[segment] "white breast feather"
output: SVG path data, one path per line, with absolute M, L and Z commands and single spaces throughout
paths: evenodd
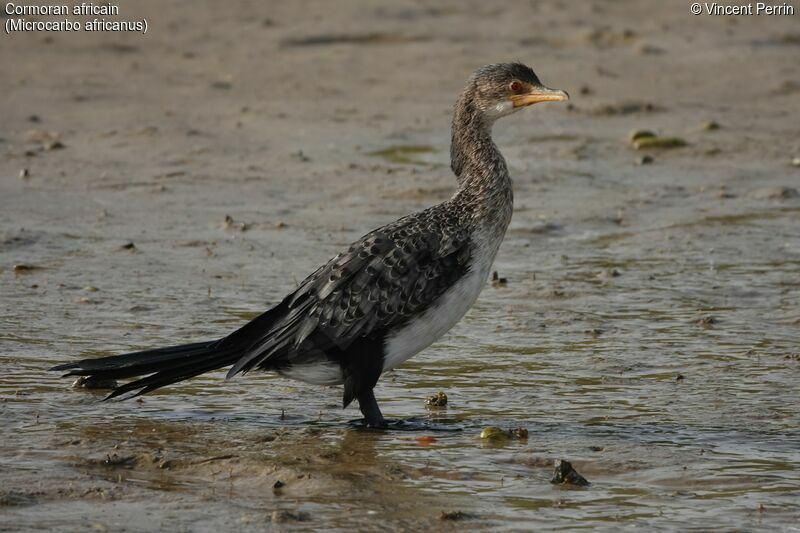
M 384 347 L 383 372 L 396 367 L 437 340 L 453 327 L 473 305 L 486 282 L 497 250 L 496 246 L 495 248 L 476 255 L 471 270 L 439 298 L 435 304 L 419 316 L 411 320 L 407 326 L 387 338 Z
M 339 364 L 328 362 L 317 362 L 294 365 L 277 371 L 283 376 L 304 382 L 317 385 L 337 385 L 342 384 L 344 380 L 341 368 Z

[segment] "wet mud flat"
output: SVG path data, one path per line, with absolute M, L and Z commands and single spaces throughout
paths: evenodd
M 0 529 L 196 530 L 243 529 L 567 529 L 676 528 L 783 529 L 800 521 L 800 149 L 794 111 L 800 106 L 800 72 L 796 18 L 692 17 L 686 5 L 625 2 L 592 5 L 444 3 L 433 8 L 409 1 L 380 6 L 352 0 L 332 12 L 323 5 L 199 4 L 192 9 L 148 1 L 127 8 L 158 22 L 146 35 L 17 35 L 3 39 L 0 116 L 0 508 Z M 367 432 L 348 425 L 357 410 L 340 410 L 341 390 L 306 386 L 266 374 L 225 381 L 220 371 L 136 400 L 102 403 L 100 393 L 76 389 L 44 369 L 71 357 L 100 355 L 221 336 L 270 305 L 347 243 L 379 225 L 448 197 L 455 183 L 448 168 L 449 112 L 467 73 L 483 64 L 513 58 L 532 64 L 546 84 L 570 91 L 572 105 L 537 107 L 499 122 L 494 134 L 515 178 L 515 216 L 495 266 L 498 273 L 468 315 L 447 337 L 384 378 L 376 391 L 388 416 L 415 418 L 449 431 Z M 590 485 L 552 483 L 556 460 L 568 461 Z M 527 438 L 480 438 L 488 427 L 527 429 Z M 447 406 L 424 405 L 439 390 L 447 393 Z

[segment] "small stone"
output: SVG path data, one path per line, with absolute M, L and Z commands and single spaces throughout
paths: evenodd
M 425 399 L 425 405 L 431 407 L 444 407 L 447 405 L 448 401 L 447 395 L 441 391 Z
M 462 511 L 442 511 L 439 517 L 440 520 L 455 521 L 467 519 L 473 516 Z
M 271 521 L 274 523 L 293 522 L 297 522 L 310 520 L 310 517 L 307 513 L 299 511 L 297 512 L 293 512 L 285 510 L 274 510 L 271 516 Z
M 73 382 L 72 387 L 75 388 L 81 388 L 90 390 L 103 389 L 112 389 L 117 387 L 117 381 L 110 379 L 99 378 L 95 376 L 80 376 Z
M 648 165 L 653 163 L 654 162 L 654 158 L 652 156 L 648 155 L 644 155 L 637 159 L 637 164 L 640 165 Z
M 591 484 L 574 469 L 570 462 L 562 459 L 557 459 L 554 464 L 554 473 L 550 483 L 557 484 L 579 486 L 583 487 Z
M 654 136 L 650 137 L 638 138 L 633 142 L 633 146 L 636 150 L 653 149 L 669 149 L 682 147 L 687 145 L 686 141 L 678 137 L 657 137 Z
M 515 438 L 522 440 L 527 440 L 528 436 L 528 431 L 526 428 L 519 427 L 513 428 L 509 431 L 511 435 Z
M 709 328 L 718 323 L 718 319 L 713 316 L 709 315 L 696 319 L 695 323 L 704 327 Z
M 491 426 L 485 428 L 481 431 L 480 438 L 488 440 L 506 440 L 511 438 L 511 434 L 505 431 L 498 427 Z
M 23 179 L 28 178 L 30 175 L 29 169 L 27 168 L 22 168 L 19 173 L 19 177 Z
M 65 148 L 65 146 L 61 141 L 57 140 L 53 140 L 48 142 L 43 145 L 44 149 L 48 151 L 56 150 Z
M 13 266 L 13 271 L 18 274 L 23 273 L 29 273 L 40 268 L 34 265 L 20 263 Z
M 243 222 L 237 222 L 229 215 L 225 215 L 223 223 L 223 228 L 228 229 L 233 229 L 238 230 L 243 232 L 247 230 L 248 228 L 247 224 Z
M 657 137 L 652 131 L 646 130 L 642 130 L 638 129 L 630 132 L 628 139 L 632 143 L 640 139 Z
M 120 249 L 133 251 L 134 250 L 137 248 L 133 242 L 129 242 L 125 244 L 123 244 L 120 248 Z
M 615 268 L 608 268 L 598 273 L 597 277 L 602 279 L 613 278 L 622 276 L 622 272 Z
M 702 129 L 706 131 L 710 131 L 717 130 L 721 128 L 720 124 L 714 121 L 705 121 L 701 126 Z
M 491 283 L 493 287 L 503 287 L 507 285 L 507 278 L 503 277 L 499 277 L 498 271 L 494 271 L 492 275 L 492 278 Z
M 285 486 L 285 483 L 280 480 L 276 480 L 274 484 L 273 485 L 273 490 L 279 490 Z
M 637 46 L 637 53 L 644 55 L 660 55 L 664 53 L 663 49 L 654 45 L 644 43 Z
M 796 157 L 792 159 L 791 164 L 792 166 L 796 167 L 800 167 L 800 157 Z

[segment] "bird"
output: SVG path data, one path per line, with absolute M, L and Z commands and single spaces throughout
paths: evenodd
M 367 233 L 306 278 L 280 302 L 224 338 L 65 363 L 49 369 L 100 382 L 112 380 L 115 386 L 106 398 L 131 398 L 208 372 L 229 367 L 226 378 L 256 370 L 276 372 L 283 376 L 316 385 L 343 385 L 343 409 L 357 400 L 366 428 L 388 428 L 373 391 L 380 376 L 431 345 L 453 327 L 473 305 L 489 277 L 490 270 L 513 214 L 513 187 L 506 162 L 492 139 L 492 125 L 499 119 L 536 103 L 569 100 L 567 92 L 545 87 L 531 68 L 519 62 L 490 64 L 474 71 L 454 105 L 450 151 L 451 167 L 458 184 L 451 198 Z M 120 385 L 115 380 L 137 378 Z

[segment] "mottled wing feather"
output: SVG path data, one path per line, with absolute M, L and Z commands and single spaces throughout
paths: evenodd
M 285 317 L 260 335 L 231 370 L 230 375 L 257 367 L 268 367 L 278 363 L 291 364 L 293 359 L 302 359 L 305 351 L 346 350 L 351 343 L 401 325 L 434 302 L 466 272 L 470 250 L 467 231 L 464 224 L 439 205 L 376 230 L 364 236 L 303 281 L 296 291 L 281 304 L 287 306 Z

